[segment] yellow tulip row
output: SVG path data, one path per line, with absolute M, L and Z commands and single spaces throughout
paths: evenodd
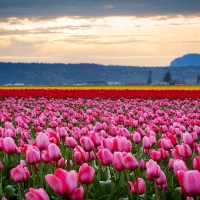
M 20 90 L 29 89 L 33 89 L 38 90 L 36 89 L 54 90 L 56 89 L 61 90 L 100 90 L 200 90 L 200 86 L 178 86 L 161 86 L 163 85 L 155 86 L 148 86 L 144 85 L 146 86 L 4 86 L 0 87 L 0 89 L 7 90 L 13 89 Z

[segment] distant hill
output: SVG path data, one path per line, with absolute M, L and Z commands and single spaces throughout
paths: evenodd
M 0 62 L 0 85 L 12 85 L 16 84 L 18 85 L 22 84 L 29 85 L 59 85 L 88 84 L 104 84 L 108 83 L 132 85 L 142 84 L 146 84 L 149 76 L 149 71 L 151 71 L 152 83 L 159 84 L 168 71 L 171 75 L 172 79 L 178 79 L 183 80 L 189 84 L 196 84 L 197 80 L 197 75 L 200 75 L 199 67 L 156 67 L 120 66 L 116 66 L 112 65 L 108 66 L 97 64 L 86 63 L 72 64 L 68 64 L 56 63 L 52 64 L 48 63 L 18 63 Z
M 170 64 L 170 66 L 174 67 L 174 66 L 178 67 L 179 66 L 183 67 L 184 66 L 196 66 L 200 67 L 200 54 L 188 54 L 186 55 L 185 55 L 181 57 L 174 59 Z

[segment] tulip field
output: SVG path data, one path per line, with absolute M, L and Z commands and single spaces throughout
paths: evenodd
M 179 89 L 167 87 L 159 88 L 144 88 L 130 89 L 113 87 L 109 88 L 67 88 L 0 88 L 0 195 L 2 200 L 78 200 L 166 200 L 170 199 L 181 200 L 191 200 L 200 199 L 200 88 L 196 87 L 185 88 L 181 86 Z

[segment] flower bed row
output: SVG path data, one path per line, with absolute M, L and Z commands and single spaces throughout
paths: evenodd
M 38 200 L 61 199 L 70 199 L 74 200 L 89 199 L 138 199 L 150 200 L 155 199 L 185 199 L 186 196 L 188 200 L 196 199 L 200 193 L 200 146 L 199 142 L 200 128 L 200 104 L 198 100 L 187 99 L 181 100 L 160 99 L 155 100 L 147 99 L 128 99 L 124 98 L 115 100 L 98 98 L 99 99 L 71 98 L 64 99 L 48 98 L 16 98 L 10 97 L 3 99 L 0 104 L 0 195 L 5 199 L 33 199 Z
M 12 97 L 16 98 L 21 97 L 27 98 L 30 97 L 37 98 L 41 97 L 50 98 L 61 98 L 59 99 L 66 98 L 91 98 L 93 99 L 99 97 L 97 98 L 107 99 L 112 98 L 116 99 L 121 98 L 133 98 L 148 99 L 146 98 L 161 99 L 165 98 L 172 99 L 183 99 L 187 98 L 192 99 L 199 99 L 200 97 L 200 90 L 146 90 L 119 90 L 115 89 L 111 90 L 105 90 L 101 89 L 101 90 L 96 89 L 86 90 L 79 89 L 69 90 L 65 90 L 53 89 L 49 90 L 43 89 L 0 89 L 0 97 L 4 98 L 7 97 Z

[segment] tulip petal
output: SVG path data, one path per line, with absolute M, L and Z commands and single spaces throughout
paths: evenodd
M 29 193 L 25 194 L 26 199 L 29 200 L 39 200 L 38 196 L 35 194 L 31 192 L 27 192 Z
M 49 174 L 45 176 L 45 179 L 47 182 L 57 194 L 61 196 L 64 195 L 65 195 L 64 189 L 63 186 L 62 181 L 54 175 L 50 174 Z

